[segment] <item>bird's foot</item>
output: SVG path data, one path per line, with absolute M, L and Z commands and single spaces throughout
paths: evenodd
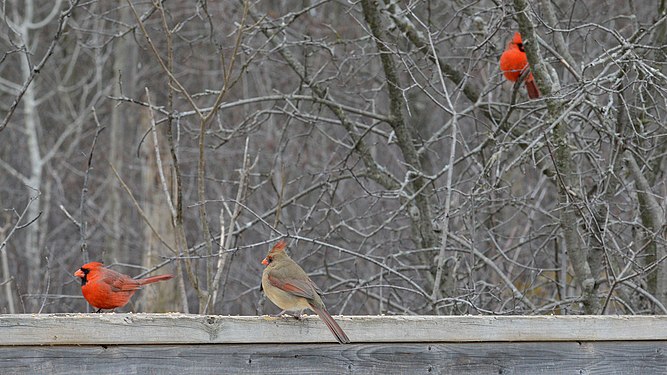
M 285 316 L 288 317 L 292 317 L 298 320 L 300 320 L 302 316 L 301 312 L 289 312 L 288 310 L 284 310 L 274 315 L 269 315 L 272 317 L 281 317 Z
M 301 320 L 302 316 L 302 314 L 300 313 L 295 313 L 291 314 L 287 314 L 297 320 Z

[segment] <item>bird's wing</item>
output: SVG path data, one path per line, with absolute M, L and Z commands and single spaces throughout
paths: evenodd
M 106 283 L 110 286 L 112 291 L 117 292 L 121 292 L 134 291 L 140 289 L 141 287 L 140 283 L 137 282 L 131 278 L 123 275 L 107 274 L 102 280 L 102 282 Z
M 323 291 L 311 280 L 313 279 L 308 278 L 308 280 L 311 286 L 313 287 L 317 294 L 321 296 L 323 293 Z
M 297 296 L 302 297 L 308 299 L 313 299 L 317 291 L 313 288 L 314 284 L 309 278 L 306 280 L 300 280 L 292 279 L 288 281 L 283 281 L 279 278 L 271 274 L 268 274 L 267 278 L 270 284 L 284 291 L 289 292 Z

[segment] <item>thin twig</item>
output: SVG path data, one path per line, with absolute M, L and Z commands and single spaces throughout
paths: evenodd
M 40 198 L 41 193 L 38 192 L 36 195 L 29 197 L 29 200 L 26 205 L 23 211 L 18 215 L 18 219 L 17 221 L 8 234 L 3 240 L 0 244 L 0 251 L 4 250 L 4 249 L 8 242 L 16 231 L 24 228 L 28 226 L 32 223 L 36 221 L 41 215 L 41 210 L 38 215 L 30 220 L 24 224 L 20 224 L 23 219 L 27 213 L 29 208 L 33 202 Z
M 64 11 L 60 14 L 57 30 L 50 45 L 39 63 L 35 66 L 33 68 L 27 80 L 26 80 L 16 96 L 0 125 L 0 132 L 4 130 L 14 113 L 23 96 L 34 79 L 39 74 L 46 63 L 53 54 L 59 42 L 69 18 L 76 7 L 77 7 L 80 0 L 69 0 L 69 8 Z
M 87 165 L 84 177 L 80 200 L 80 217 L 79 226 L 81 243 L 80 248 L 83 258 L 84 263 L 88 263 L 89 259 L 87 245 L 87 215 L 86 211 L 88 187 L 90 173 L 93 165 L 93 157 L 98 138 L 100 134 L 105 128 L 101 126 L 100 122 L 99 122 L 95 108 L 93 106 L 92 111 L 93 116 L 96 126 L 96 130 L 88 157 L 87 161 Z
M 123 180 L 113 165 L 109 161 L 108 163 L 117 179 L 130 198 L 138 212 L 144 221 L 149 227 L 153 233 L 160 241 L 164 245 L 172 252 L 176 253 L 174 249 L 170 245 L 160 234 L 153 226 L 145 213 L 129 188 Z

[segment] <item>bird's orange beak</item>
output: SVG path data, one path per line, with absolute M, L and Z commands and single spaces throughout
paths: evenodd
M 81 269 L 77 270 L 74 274 L 74 276 L 82 278 L 85 276 L 82 270 Z
M 261 263 L 266 266 L 268 266 L 269 263 L 267 259 L 265 258 L 264 258 Z

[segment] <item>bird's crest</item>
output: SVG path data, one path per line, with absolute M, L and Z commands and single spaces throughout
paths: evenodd
M 88 269 L 88 270 L 97 268 L 101 268 L 104 266 L 103 263 L 99 262 L 90 262 L 86 264 L 85 264 L 80 268 L 84 269 Z
M 287 244 L 285 240 L 281 240 L 277 243 L 276 243 L 270 251 L 269 254 L 275 254 L 279 252 L 281 252 L 285 250 Z

